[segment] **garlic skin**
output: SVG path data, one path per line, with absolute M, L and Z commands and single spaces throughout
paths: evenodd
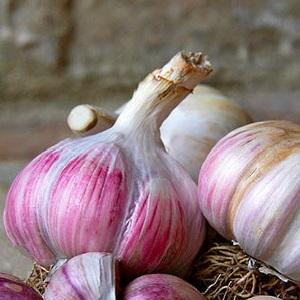
M 300 126 L 288 121 L 268 121 L 250 124 L 233 131 L 217 143 L 208 156 L 201 169 L 199 178 L 198 193 L 201 208 L 210 225 L 226 238 L 237 241 L 247 254 L 273 268 L 286 277 L 297 282 L 300 282 L 300 233 L 299 229 L 300 219 Z
M 239 105 L 223 96 L 218 90 L 203 84 L 200 84 L 175 108 L 163 123 L 160 129 L 163 143 L 169 155 L 182 164 L 189 173 L 195 182 L 197 182 L 200 169 L 203 162 L 211 149 L 217 142 L 221 138 L 234 129 L 252 122 L 250 117 Z M 75 132 L 83 133 L 88 131 L 95 126 L 98 120 L 97 130 L 106 130 L 107 118 L 113 126 L 113 120 L 116 119 L 116 115 L 105 112 L 101 109 L 90 105 L 84 106 L 76 106 L 71 112 L 68 118 L 69 127 Z M 81 118 L 81 125 L 80 130 L 76 127 L 77 123 L 73 119 L 72 112 L 77 111 Z M 115 113 L 119 113 L 123 111 L 127 103 L 120 108 Z
M 28 286 L 22 281 L 16 277 L 8 274 L 2 273 L 0 273 L 0 300 L 42 300 L 42 298 L 35 290 Z
M 205 300 L 206 298 L 194 287 L 180 278 L 171 275 L 163 274 L 151 274 L 142 276 L 136 279 L 127 286 L 125 290 L 123 300 L 175 300 Z
M 112 255 L 107 253 L 102 253 L 92 252 L 88 253 L 82 254 L 72 258 L 63 265 L 52 275 L 49 283 L 45 291 L 44 298 L 46 300 L 55 300 L 59 299 L 64 300 L 116 300 L 116 262 Z
M 132 99 L 121 114 L 113 127 L 103 132 L 85 137 L 65 140 L 50 148 L 33 160 L 15 179 L 8 193 L 4 213 L 4 221 L 6 232 L 13 244 L 22 247 L 40 264 L 47 265 L 55 263 L 58 259 L 71 257 L 88 252 L 110 252 L 120 261 L 125 273 L 129 276 L 155 272 L 173 273 L 184 276 L 188 271 L 203 242 L 205 231 L 205 223 L 197 199 L 197 187 L 183 167 L 174 160 L 164 151 L 159 132 L 160 125 L 174 107 L 180 103 L 199 81 L 205 78 L 211 71 L 210 65 L 202 53 L 179 53 L 161 69 L 153 72 L 140 84 Z

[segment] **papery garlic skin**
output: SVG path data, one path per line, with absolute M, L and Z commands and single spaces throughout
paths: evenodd
M 296 281 L 300 281 L 300 179 L 300 126 L 287 121 L 268 121 L 250 124 L 235 130 L 222 139 L 212 150 L 205 161 L 200 171 L 198 192 L 201 208 L 209 223 L 220 233 L 229 239 L 237 241 L 246 253 L 272 267 L 286 277 Z
M 55 300 L 59 299 L 64 300 L 116 300 L 117 293 L 116 288 L 117 283 L 116 272 L 116 262 L 112 255 L 107 253 L 102 253 L 92 252 L 88 253 L 82 254 L 72 258 L 63 265 L 52 275 L 49 283 L 45 291 L 44 298 L 46 300 Z
M 221 138 L 234 129 L 250 123 L 252 121 L 248 114 L 237 104 L 228 99 L 216 90 L 207 86 L 199 85 L 194 90 L 192 94 L 188 95 L 184 101 L 173 110 L 169 116 L 164 122 L 161 127 L 161 137 L 168 153 L 175 159 L 182 164 L 196 182 L 198 181 L 199 172 L 202 164 L 211 149 Z
M 171 275 L 163 274 L 151 274 L 142 276 L 136 279 L 127 286 L 125 290 L 123 300 L 177 300 L 205 300 L 206 298 L 194 287 L 180 278 Z
M 36 261 L 43 265 L 49 265 L 61 258 L 68 258 L 87 252 L 108 252 L 113 254 L 120 260 L 125 272 L 131 276 L 157 271 L 185 276 L 203 242 L 205 230 L 205 222 L 199 207 L 196 186 L 185 170 L 164 151 L 159 132 L 160 125 L 174 107 L 183 100 L 195 85 L 209 74 L 212 69 L 204 57 L 198 53 L 178 54 L 165 66 L 149 75 L 139 86 L 132 99 L 113 127 L 101 133 L 81 138 L 67 139 L 47 150 L 36 158 L 17 176 L 8 193 L 4 214 L 4 221 L 6 232 L 13 243 L 26 249 Z
M 42 298 L 35 290 L 28 286 L 22 281 L 16 277 L 8 274 L 2 273 L 0 273 L 0 300 L 42 300 Z

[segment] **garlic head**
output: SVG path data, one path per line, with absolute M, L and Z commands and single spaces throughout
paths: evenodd
M 132 99 L 110 129 L 90 136 L 67 139 L 51 147 L 28 164 L 19 174 L 12 184 L 8 193 L 4 213 L 4 222 L 6 231 L 13 244 L 22 247 L 38 262 L 43 265 L 54 264 L 58 259 L 69 258 L 87 252 L 111 252 L 120 261 L 125 273 L 131 276 L 155 272 L 173 273 L 183 276 L 187 273 L 203 241 L 205 230 L 205 223 L 197 199 L 197 187 L 183 167 L 169 156 L 165 151 L 160 138 L 159 129 L 163 121 L 176 106 L 189 94 L 196 84 L 205 78 L 212 70 L 205 56 L 200 53 L 180 53 L 175 56 L 162 68 L 148 75 L 135 92 Z
M 221 234 L 231 240 L 237 241 L 247 254 L 265 264 L 290 279 L 299 282 L 300 278 L 300 190 L 300 126 L 288 121 L 265 121 L 247 125 L 233 131 L 219 141 L 209 154 L 201 169 L 199 178 L 198 193 L 201 208 L 209 223 Z

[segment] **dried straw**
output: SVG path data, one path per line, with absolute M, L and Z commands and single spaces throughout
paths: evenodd
M 51 269 L 52 268 L 46 268 L 37 264 L 38 263 L 34 263 L 33 266 L 31 274 L 27 280 L 26 283 L 37 291 L 41 296 L 44 294 L 46 286 L 47 286 L 47 279 L 46 281 L 47 276 Z
M 227 299 L 238 300 L 246 299 L 256 295 L 268 295 L 290 300 L 300 300 L 300 288 L 295 283 L 289 282 L 285 283 L 274 275 L 261 274 L 258 270 L 260 266 L 258 262 L 253 268 L 248 268 L 249 256 L 243 252 L 239 246 L 230 244 L 229 242 L 222 242 L 218 243 L 214 242 L 209 247 L 199 258 L 194 270 L 191 280 L 193 284 L 197 286 L 202 293 L 206 295 L 207 299 L 212 300 L 223 300 Z

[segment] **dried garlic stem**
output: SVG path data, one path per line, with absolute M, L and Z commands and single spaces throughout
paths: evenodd
M 116 122 L 115 127 L 126 128 L 136 128 L 143 126 L 159 135 L 159 128 L 161 124 L 175 107 L 187 96 L 200 81 L 207 77 L 212 70 L 211 65 L 202 53 L 181 52 L 176 55 L 162 68 L 153 72 L 142 81 L 133 96 L 124 109 L 122 113 Z
M 109 113 L 101 108 L 91 105 L 85 104 L 83 105 L 79 105 L 73 108 L 69 114 L 67 119 L 68 125 L 71 130 L 76 133 L 83 133 L 88 131 L 93 128 L 98 124 L 98 127 L 101 127 L 101 130 L 108 129 L 114 124 L 117 117 L 114 113 Z

